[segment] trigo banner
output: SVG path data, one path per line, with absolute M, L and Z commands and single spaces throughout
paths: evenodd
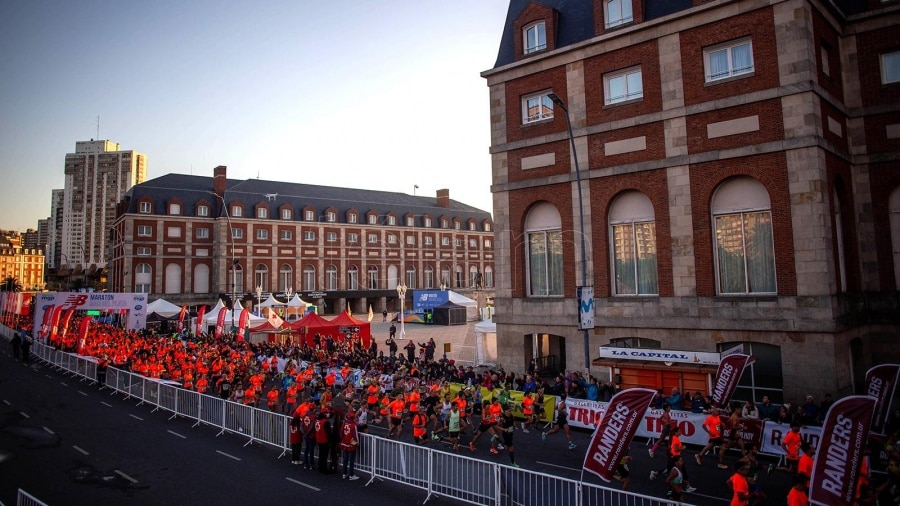
M 900 371 L 900 364 L 884 364 L 873 367 L 867 371 L 865 382 L 866 394 L 876 399 L 870 430 L 874 434 L 885 435 L 887 421 L 890 415 L 890 404 L 894 395 Z
M 655 390 L 640 388 L 632 388 L 618 393 L 612 398 L 606 411 L 592 438 L 585 457 L 584 469 L 595 474 L 605 481 L 610 482 L 618 464 L 628 450 L 630 444 L 644 417 L 646 411 L 655 395 Z
M 835 402 L 827 413 L 822 431 L 821 444 L 816 455 L 810 482 L 809 503 L 822 506 L 851 506 L 854 502 L 855 489 L 864 457 L 871 422 L 876 399 L 869 396 L 850 396 Z
M 723 407 L 728 403 L 736 388 L 746 366 L 750 360 L 750 356 L 743 354 L 734 354 L 724 357 L 719 363 L 712 394 L 712 404 L 717 407 Z

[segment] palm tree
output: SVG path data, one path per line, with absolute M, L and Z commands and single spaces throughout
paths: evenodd
M 13 292 L 22 292 L 22 285 L 15 277 L 9 276 L 4 279 L 0 285 L 0 291 Z

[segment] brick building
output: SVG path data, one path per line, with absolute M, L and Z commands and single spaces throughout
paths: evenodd
M 400 310 L 396 289 L 401 280 L 408 288 L 408 299 L 416 289 L 448 288 L 482 298 L 491 292 L 494 282 L 494 252 L 491 214 L 450 199 L 449 190 L 438 190 L 436 197 L 250 179 L 228 181 L 226 166 L 215 167 L 213 178 L 172 173 L 134 186 L 119 205 L 116 222 L 110 236 L 113 246 L 109 271 L 110 289 L 117 292 L 143 292 L 181 304 L 214 304 L 218 298 L 251 298 L 258 288 L 265 294 L 291 291 L 316 304 L 327 314 L 349 307 L 355 314 L 367 312 L 370 304 L 375 312 Z
M 900 286 L 900 41 L 900 2 L 893 0 L 586 0 L 582 2 L 511 0 L 495 67 L 482 73 L 490 89 L 491 143 L 496 239 L 498 361 L 523 367 L 533 357 L 545 366 L 579 371 L 584 363 L 584 338 L 578 327 L 577 285 L 593 286 L 596 323 L 588 332 L 593 374 L 629 385 L 707 391 L 713 365 L 701 365 L 697 353 L 714 354 L 739 348 L 757 358 L 742 380 L 737 398 L 800 399 L 800 394 L 847 394 L 857 390 L 870 365 L 900 359 L 898 293 Z M 623 360 L 599 347 L 665 349 L 694 360 Z M 574 141 L 566 130 L 569 115 Z
M 44 288 L 44 266 L 45 259 L 42 249 L 26 246 L 23 235 L 13 231 L 0 233 L 0 282 L 12 277 L 17 281 L 23 291 L 38 291 Z

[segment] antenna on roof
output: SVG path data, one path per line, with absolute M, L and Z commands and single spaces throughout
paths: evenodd
M 97 130 L 96 137 L 99 141 L 100 137 L 100 133 L 99 135 L 100 129 L 100 117 L 98 114 L 97 119 Z
M 268 194 L 265 194 L 265 198 L 266 197 L 268 201 L 275 201 L 278 195 L 277 193 L 272 193 Z

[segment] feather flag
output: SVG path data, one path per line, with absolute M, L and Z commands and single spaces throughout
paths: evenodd
M 77 338 L 77 350 L 76 352 L 79 356 L 84 354 L 87 341 L 87 337 L 92 319 L 91 317 L 85 317 L 81 322 Z
M 50 322 L 50 341 L 51 345 L 55 345 L 59 340 L 58 331 L 59 333 L 59 322 L 63 306 L 61 305 L 54 308 L 53 311 Z
M 247 327 L 249 323 L 250 313 L 249 309 L 245 307 L 242 311 L 239 318 L 239 322 L 237 327 L 240 333 L 243 333 L 243 329 Z M 232 324 L 233 326 L 233 321 Z
M 64 339 L 66 336 L 68 331 L 68 327 L 71 321 L 73 315 L 75 311 L 75 306 L 69 308 L 63 316 L 60 323 L 59 328 L 59 335 L 60 339 Z
M 217 321 L 215 329 L 215 339 L 221 339 L 224 331 L 224 324 L 226 313 L 228 310 L 226 307 L 221 308 L 217 317 Z
M 50 324 L 55 307 L 55 305 L 49 305 L 44 311 L 41 327 L 40 336 L 43 340 L 49 337 L 50 329 Z
M 370 322 L 373 320 L 374 316 L 372 305 L 370 303 L 368 313 L 368 321 Z
M 184 329 L 184 319 L 187 312 L 187 306 L 183 305 L 180 311 L 179 316 L 178 322 L 176 328 L 176 332 L 181 333 Z
M 205 305 L 200 307 L 198 311 L 196 326 L 195 332 L 195 336 L 199 336 L 203 333 L 205 325 L 204 324 L 204 319 L 206 307 Z

